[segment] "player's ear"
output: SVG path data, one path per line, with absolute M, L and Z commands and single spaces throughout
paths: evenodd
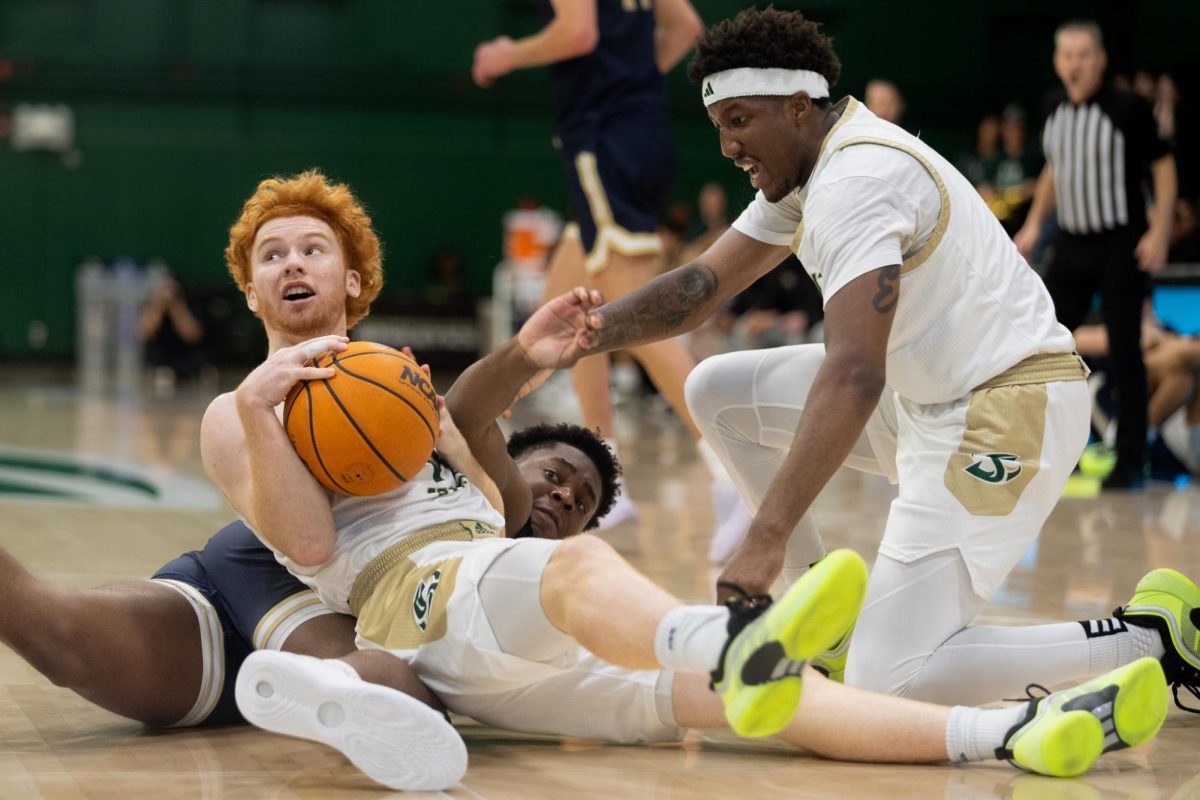
M 258 303 L 256 291 L 253 285 L 249 284 L 245 288 L 244 292 L 246 299 L 247 306 L 252 312 L 257 313 L 258 309 Z
M 787 110 L 792 119 L 798 123 L 802 120 L 812 105 L 811 99 L 806 92 L 800 91 L 787 98 L 786 103 Z
M 347 270 L 346 277 L 346 290 L 349 297 L 356 298 L 361 294 L 361 274 L 356 270 Z

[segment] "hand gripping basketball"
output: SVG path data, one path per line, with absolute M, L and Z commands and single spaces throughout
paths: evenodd
M 347 348 L 347 336 L 323 336 L 289 347 L 279 349 L 247 376 L 237 390 L 238 403 L 260 403 L 269 408 L 273 408 L 283 402 L 291 390 L 298 382 L 331 378 L 334 370 L 313 363 L 312 359 L 324 352 L 339 353 Z
M 314 476 L 325 488 L 343 495 L 376 495 L 398 488 L 422 469 L 434 449 L 439 430 L 438 400 L 426 365 L 418 365 L 409 354 L 369 342 L 357 342 L 321 353 L 315 366 L 330 375 L 298 382 L 288 396 L 284 409 L 284 425 L 294 448 Z

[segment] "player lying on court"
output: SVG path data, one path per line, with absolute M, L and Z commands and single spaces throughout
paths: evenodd
M 405 659 L 452 710 L 498 727 L 622 742 L 675 739 L 682 728 L 730 725 L 740 734 L 759 736 L 785 731 L 790 740 L 819 753 L 863 759 L 935 760 L 1011 756 L 1024 767 L 1051 774 L 1074 774 L 1087 768 L 1105 747 L 1106 727 L 1113 746 L 1141 743 L 1153 735 L 1165 714 L 1166 692 L 1157 661 L 1145 660 L 1103 679 L 1031 704 L 995 712 L 940 708 L 860 694 L 824 681 L 814 704 L 799 707 L 803 662 L 843 633 L 853 619 L 866 576 L 860 558 L 844 550 L 824 560 L 763 613 L 764 605 L 685 606 L 636 572 L 603 540 L 579 534 L 611 500 L 612 455 L 581 431 L 511 456 L 494 422 L 547 355 L 526 350 L 564 315 L 580 314 L 599 297 L 580 290 L 539 310 L 516 340 L 467 369 L 446 400 L 475 456 L 503 494 L 503 518 L 465 479 L 431 467 L 387 496 L 333 496 L 319 485 L 293 450 L 277 414 L 280 404 L 296 382 L 331 378 L 336 371 L 310 364 L 314 340 L 285 346 L 263 298 L 284 299 L 302 282 L 307 302 L 337 310 L 359 290 L 334 229 L 315 211 L 260 196 L 288 192 L 288 182 L 273 182 L 247 203 L 242 219 L 256 231 L 248 253 L 252 269 L 246 298 L 263 317 L 274 352 L 232 393 L 213 401 L 201 432 L 206 468 L 237 509 L 291 571 L 315 589 L 326 604 L 358 616 L 359 647 Z M 376 779 L 394 786 L 421 787 L 401 757 L 420 741 L 401 725 L 411 704 L 393 690 L 368 685 L 339 663 L 262 651 L 247 658 L 238 680 L 238 706 L 258 725 L 334 744 Z M 325 317 L 328 350 L 344 351 L 345 314 Z M 536 534 L 513 538 L 496 536 L 501 529 Z M 862 727 L 846 724 L 858 712 Z M 281 307 L 284 316 L 307 310 Z
M 693 262 L 665 273 L 643 287 L 547 332 L 542 367 L 567 366 L 586 355 L 681 335 L 794 251 L 825 296 L 824 346 L 738 352 L 709 358 L 688 376 L 687 397 L 696 421 L 757 513 L 745 543 L 722 572 L 717 595 L 765 593 L 780 574 L 793 578 L 825 554 L 809 507 L 839 465 L 884 474 L 898 484 L 853 639 L 822 659 L 827 669 L 857 687 L 941 703 L 977 703 L 1012 695 L 1033 680 L 1048 686 L 1100 674 L 1141 657 L 1158 657 L 1175 688 L 1200 686 L 1200 638 L 1194 633 L 1200 590 L 1176 570 L 1154 569 L 1139 582 L 1130 603 L 1110 618 L 1034 626 L 983 626 L 970 624 L 1034 540 L 1057 501 L 1087 439 L 1090 413 L 1085 368 L 1073 351 L 1072 335 L 1057 322 L 1049 294 L 970 183 L 926 143 L 872 114 L 852 97 L 830 99 L 841 68 L 830 40 L 798 12 L 750 9 L 705 31 L 689 66 L 724 154 L 746 173 L 758 194 L 732 227 Z
M 234 720 L 226 701 L 242 656 L 250 646 L 296 648 L 317 656 L 342 655 L 354 649 L 345 616 L 333 614 L 285 572 L 239 523 L 225 529 L 200 553 L 186 555 L 159 574 L 175 575 L 187 594 L 149 582 L 85 591 L 59 591 L 40 584 L 0 550 L 0 637 L 47 674 L 110 710 L 150 722 L 195 724 L 204 719 Z M 1030 724 L 1006 736 L 1012 720 L 999 720 L 990 712 L 941 708 L 873 697 L 836 686 L 809 672 L 808 689 L 795 716 L 782 735 L 796 745 L 828 757 L 855 760 L 931 762 L 991 756 L 996 742 L 1033 742 L 1058 729 L 1060 712 L 1048 700 L 1028 707 L 1039 712 Z M 305 213 L 331 221 L 340 258 L 361 275 L 358 296 L 336 285 L 309 285 L 306 294 L 318 303 L 288 308 L 280 290 L 253 301 L 268 327 L 284 342 L 298 343 L 321 330 L 338 330 L 338 319 L 358 320 L 379 288 L 378 247 L 372 263 L 366 243 L 375 241 L 368 222 L 349 194 L 313 175 L 266 186 L 256 196 L 261 211 Z M 705 727 L 724 724 L 721 707 L 701 677 L 615 671 L 592 660 L 591 685 L 615 684 L 638 696 L 630 703 L 613 702 L 611 693 L 572 695 L 598 712 L 585 736 L 619 742 L 679 737 L 681 726 Z M 345 657 L 362 677 L 384 683 L 412 670 L 386 652 L 359 651 Z M 1144 673 L 1138 682 L 1124 675 L 1122 685 L 1142 687 L 1125 696 L 1147 691 Z M 262 220 L 241 231 L 240 238 L 254 242 Z M 239 284 L 250 289 L 250 270 L 243 276 L 230 260 Z M 447 737 L 440 740 L 447 748 L 440 756 L 452 761 L 457 756 Z M 180 598 L 185 614 L 173 613 L 168 599 Z M 419 694 L 424 688 L 410 683 L 408 690 Z

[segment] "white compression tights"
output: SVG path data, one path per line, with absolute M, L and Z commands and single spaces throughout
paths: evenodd
M 1049 685 L 1101 673 L 1153 651 L 1151 636 L 1139 628 L 1090 639 L 1079 622 L 1019 627 L 967 626 L 987 601 L 974 593 L 965 563 L 957 550 L 947 550 L 906 564 L 880 555 L 871 574 L 867 600 L 853 637 L 846 678 L 848 684 L 932 702 L 972 705 L 1020 695 L 1030 681 Z M 747 502 L 757 510 L 787 453 L 825 350 L 819 344 L 737 353 L 706 359 L 690 374 L 687 384 L 687 401 L 696 423 L 727 467 Z M 811 512 L 802 519 L 789 542 L 788 568 L 804 567 L 824 552 Z M 860 436 L 844 466 L 876 474 L 887 474 L 866 434 Z M 871 424 L 883 424 L 878 415 Z

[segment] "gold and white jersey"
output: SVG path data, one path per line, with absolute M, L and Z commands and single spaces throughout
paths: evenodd
M 416 476 L 396 490 L 376 496 L 352 497 L 330 494 L 337 539 L 333 556 L 322 566 L 308 567 L 297 564 L 264 541 L 275 553 L 276 559 L 301 581 L 314 590 L 326 605 L 341 613 L 351 613 L 348 601 L 355 578 L 377 556 L 388 547 L 417 532 L 452 521 L 475 521 L 498 531 L 504 527 L 504 517 L 488 501 L 482 493 L 435 452 Z
M 901 289 L 888 345 L 887 382 L 900 396 L 925 404 L 952 401 L 1034 354 L 1072 352 L 1073 337 L 1056 319 L 1052 301 L 1039 276 L 1027 264 L 972 185 L 954 167 L 920 139 L 878 118 L 851 96 L 838 103 L 842 115 L 823 141 L 816 165 L 806 185 L 773 205 L 760 192 L 734 224 L 735 229 L 762 242 L 790 246 L 828 300 L 855 278 L 886 266 L 901 264 Z

